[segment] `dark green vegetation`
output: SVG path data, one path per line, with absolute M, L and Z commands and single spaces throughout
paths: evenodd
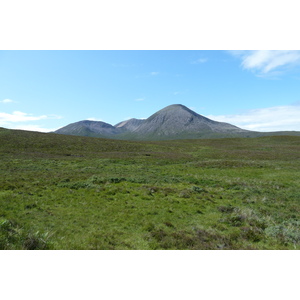
M 0 129 L 0 249 L 300 249 L 300 137 L 283 136 L 242 139 L 188 140 L 156 142 L 131 142 Z

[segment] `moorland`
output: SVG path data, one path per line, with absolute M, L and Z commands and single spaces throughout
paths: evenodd
M 30 132 L 0 128 L 0 249 L 201 249 L 300 249 L 300 136 L 274 136 L 268 137 L 154 141 L 130 141 Z

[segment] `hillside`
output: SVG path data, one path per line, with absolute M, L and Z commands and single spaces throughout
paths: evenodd
M 132 119 L 120 122 L 114 126 L 119 129 L 123 129 L 125 131 L 132 132 L 136 130 L 137 130 L 137 128 L 144 123 L 144 120 L 132 118 Z
M 171 105 L 157 112 L 141 123 L 141 125 L 133 131 L 131 135 L 127 135 L 133 139 L 151 140 L 176 139 L 210 137 L 216 134 L 223 134 L 224 138 L 228 133 L 228 136 L 237 133 L 246 133 L 247 131 L 226 123 L 216 122 L 200 115 L 182 105 Z
M 53 134 L 0 129 L 0 249 L 213 249 L 300 249 L 299 198 L 300 154 L 300 137 L 283 136 L 246 139 L 235 138 L 139 142 Z
M 70 124 L 62 128 L 55 131 L 55 133 L 69 135 L 85 136 L 96 137 L 103 137 L 101 138 L 113 136 L 122 132 L 122 130 L 120 130 L 113 126 L 107 123 L 99 121 L 95 121 L 83 120 L 85 121 L 81 121 L 74 123 Z
M 55 133 L 69 135 L 88 136 L 114 139 L 133 140 L 162 140 L 185 139 L 218 138 L 243 137 L 254 137 L 278 135 L 300 135 L 300 132 L 258 132 L 245 130 L 233 125 L 227 123 L 214 121 L 199 114 L 180 104 L 167 106 L 144 120 L 136 119 L 132 119 L 120 122 L 114 126 L 100 121 L 81 121 L 70 124 L 56 131 Z

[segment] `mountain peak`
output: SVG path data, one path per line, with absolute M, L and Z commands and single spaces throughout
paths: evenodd
M 167 139 L 190 138 L 197 138 L 217 136 L 230 136 L 241 133 L 246 132 L 246 131 L 230 124 L 213 121 L 193 111 L 187 107 L 181 104 L 172 104 L 158 111 L 146 119 L 130 119 L 119 123 L 114 126 L 103 122 L 83 121 L 72 124 L 69 125 L 56 131 L 57 133 L 66 134 L 82 135 L 126 139 L 136 139 L 143 140 L 147 139 L 152 140 Z
M 171 110 L 181 110 L 192 111 L 189 108 L 181 104 L 175 104 L 167 106 L 166 107 L 160 110 L 160 111 Z
M 181 104 L 174 104 L 167 106 L 163 109 L 172 108 L 180 108 L 187 109 L 187 107 Z
M 181 122 L 185 119 L 188 119 L 194 116 L 202 117 L 202 116 L 191 110 L 187 107 L 183 105 L 179 104 L 173 104 L 175 105 L 170 105 L 160 110 L 148 118 L 147 120 L 157 119 L 161 119 L 162 122 L 164 122 L 168 119 L 177 120 Z
M 170 105 L 158 111 L 156 114 L 168 113 L 174 117 L 176 115 L 180 115 L 182 118 L 184 115 L 187 116 L 191 115 L 196 116 L 202 116 L 193 111 L 187 107 L 181 104 L 172 104 L 174 105 Z

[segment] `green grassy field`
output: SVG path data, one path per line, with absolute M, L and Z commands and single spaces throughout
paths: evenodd
M 151 142 L 133 142 L 8 130 L 0 129 L 0 249 L 300 249 L 300 137 L 292 136 L 203 140 L 190 140 Z

